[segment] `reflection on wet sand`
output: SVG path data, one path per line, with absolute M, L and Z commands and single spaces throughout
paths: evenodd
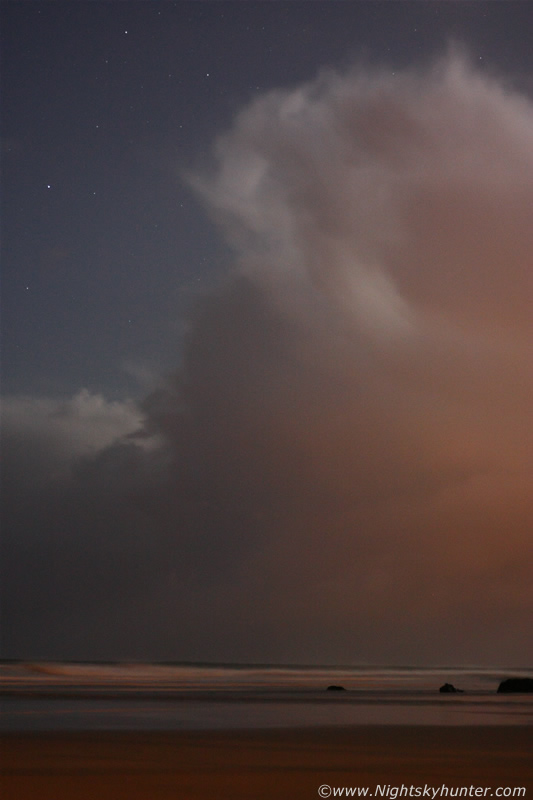
M 499 787 L 526 787 L 526 800 L 533 789 L 532 728 L 524 726 L 486 727 L 386 726 L 203 732 L 99 732 L 39 734 L 5 734 L 1 740 L 2 784 L 3 796 L 20 800 L 133 800 L 140 797 L 149 800 L 218 798 L 292 798 L 317 798 L 318 787 L 325 784 L 332 787 L 368 787 L 374 793 L 377 786 L 452 787 L 490 787 L 487 797 Z

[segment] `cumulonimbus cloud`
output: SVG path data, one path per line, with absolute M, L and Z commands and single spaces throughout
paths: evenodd
M 10 538 L 28 540 L 28 507 L 50 532 L 50 517 L 64 501 L 70 535 L 37 550 L 55 559 L 58 598 L 73 593 L 95 649 L 131 651 L 135 639 L 150 657 L 286 660 L 500 661 L 524 659 L 533 596 L 531 592 L 532 309 L 533 103 L 453 53 L 429 67 L 402 71 L 326 71 L 306 85 L 257 97 L 216 142 L 212 169 L 189 177 L 235 253 L 235 264 L 225 283 L 199 301 L 190 317 L 183 366 L 144 402 L 141 419 L 129 406 L 113 411 L 118 437 L 98 439 L 97 454 L 72 452 L 70 477 L 51 499 L 44 491 L 21 512 L 16 504 L 25 476 L 14 482 Z M 86 601 L 98 594 L 114 600 L 123 633 L 113 644 L 112 629 L 93 625 L 100 605 Z M 61 616 L 60 602 L 51 602 L 47 623 L 58 643 L 75 634 Z M 11 646 L 28 649 L 36 630 L 19 615 Z M 87 555 L 95 571 L 75 586 L 65 575 Z M 30 452 L 40 438 L 29 423 L 11 432 Z M 10 557 L 19 571 L 32 552 L 13 546 Z M 50 583 L 40 580 L 41 595 L 50 597 Z M 130 553 L 121 571 L 119 552 Z M 170 627 L 180 642 L 169 644 Z M 76 428 L 73 405 L 68 424 Z

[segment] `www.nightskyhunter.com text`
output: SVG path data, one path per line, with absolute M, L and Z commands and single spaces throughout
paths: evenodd
M 337 797 L 361 797 L 386 798 L 386 800 L 396 800 L 403 797 L 416 798 L 429 798 L 433 800 L 437 798 L 484 797 L 508 798 L 513 797 L 526 797 L 526 787 L 487 787 L 475 786 L 451 787 L 444 784 L 440 786 L 433 786 L 426 784 L 422 786 L 408 785 L 393 786 L 389 784 L 383 785 L 377 784 L 373 790 L 369 787 L 333 787 L 327 784 L 322 784 L 317 791 L 321 798 Z

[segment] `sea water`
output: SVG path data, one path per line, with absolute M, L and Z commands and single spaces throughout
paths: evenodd
M 354 666 L 342 667 L 252 665 L 32 663 L 0 663 L 0 731 L 75 730 L 198 730 L 386 724 L 411 725 L 533 725 L 533 694 L 497 694 L 499 682 L 508 676 L 531 677 L 530 669 L 507 670 L 495 668 L 430 668 Z M 463 691 L 457 694 L 441 694 L 438 687 L 449 682 Z M 342 686 L 345 691 L 327 691 L 330 685 Z

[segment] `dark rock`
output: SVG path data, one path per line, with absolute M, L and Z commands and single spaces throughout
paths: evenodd
M 533 678 L 510 678 L 501 682 L 497 691 L 499 693 L 529 693 L 533 692 Z
M 440 687 L 439 692 L 442 693 L 463 693 L 463 691 L 464 690 L 458 689 L 451 684 L 449 683 L 445 683 L 444 685 Z
M 343 686 L 337 685 L 331 685 L 327 687 L 327 691 L 345 691 L 345 689 Z

